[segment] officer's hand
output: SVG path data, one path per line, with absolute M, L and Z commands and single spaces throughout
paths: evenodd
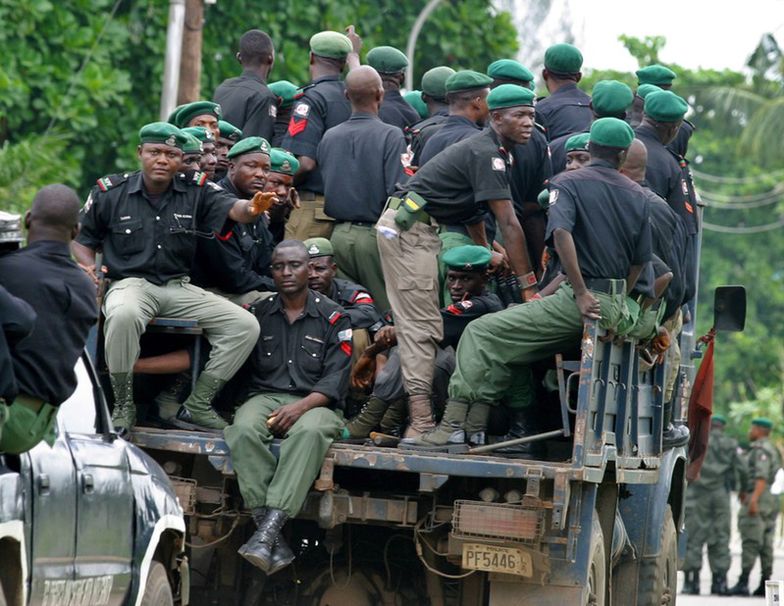
M 585 319 L 592 320 L 596 320 L 600 319 L 600 303 L 588 290 L 584 293 L 576 296 L 576 300 L 580 313 Z
M 509 266 L 508 261 L 505 256 L 505 255 L 497 251 L 492 251 L 489 269 L 490 273 L 494 273 L 498 272 L 503 273 L 509 270 Z
M 376 357 L 363 352 L 354 367 L 351 374 L 351 386 L 356 389 L 365 390 L 371 387 L 375 375 L 376 363 Z
M 346 27 L 346 34 L 352 44 L 353 52 L 359 54 L 362 48 L 363 44 L 361 37 L 359 37 L 355 30 L 355 26 L 353 24 Z
M 523 302 L 527 302 L 538 299 L 542 298 L 538 290 L 537 286 L 532 286 L 522 290 Z
M 374 341 L 386 348 L 390 348 L 397 344 L 396 331 L 394 326 L 384 326 L 375 334 Z
M 280 407 L 272 412 L 268 418 L 267 423 L 268 429 L 275 435 L 281 437 L 285 437 L 288 432 L 297 420 L 304 414 L 305 410 L 301 400 Z
M 749 500 L 748 507 L 748 514 L 751 516 L 756 516 L 758 512 L 758 502 L 756 499 L 752 498 Z
M 97 285 L 99 281 L 99 279 L 95 271 L 95 266 L 92 264 L 88 265 L 84 265 L 79 262 L 79 267 L 84 271 L 93 282 L 93 283 Z M 101 271 L 104 275 L 108 272 L 108 268 L 106 266 L 102 266 Z
M 257 192 L 249 202 L 247 208 L 247 212 L 252 216 L 258 216 L 267 211 L 278 201 L 278 199 L 274 192 Z

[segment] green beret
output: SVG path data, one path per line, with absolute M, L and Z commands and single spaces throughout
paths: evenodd
M 214 135 L 211 130 L 198 126 L 200 127 L 189 127 L 181 129 L 183 133 L 190 135 L 194 137 L 203 143 L 214 143 L 215 140 Z
M 310 39 L 310 49 L 313 54 L 324 57 L 342 60 L 346 59 L 347 55 L 354 49 L 349 38 L 345 35 L 341 33 L 332 31 L 323 31 L 313 35 Z
M 676 76 L 675 72 L 664 66 L 658 64 L 654 64 L 640 69 L 635 72 L 638 79 L 638 84 L 652 84 L 660 86 L 663 85 L 671 85 Z
M 282 108 L 290 107 L 293 103 L 299 90 L 297 86 L 286 80 L 281 80 L 269 84 L 268 87 L 270 91 L 278 97 L 280 106 Z
M 583 61 L 582 53 L 575 46 L 565 43 L 560 43 L 549 47 L 545 52 L 544 63 L 545 67 L 550 71 L 557 74 L 572 74 L 580 72 Z
M 405 54 L 396 48 L 389 46 L 379 46 L 370 50 L 366 58 L 367 64 L 374 68 L 377 72 L 387 74 L 398 73 L 404 71 L 409 64 L 409 62 Z
M 596 144 L 609 147 L 624 148 L 628 148 L 635 136 L 633 131 L 629 124 L 622 120 L 610 117 L 606 117 L 595 120 L 592 124 L 590 131 L 590 141 Z
M 484 271 L 487 267 L 492 257 L 491 253 L 487 248 L 476 245 L 464 245 L 447 250 L 442 256 L 443 263 L 450 269 L 465 271 Z
M 590 138 L 590 133 L 582 133 L 571 136 L 565 143 L 565 152 L 576 151 L 588 151 L 588 145 Z
M 227 154 L 227 158 L 231 159 L 245 154 L 260 153 L 270 155 L 270 145 L 264 138 L 258 137 L 249 137 L 241 140 L 232 147 Z
M 178 106 L 169 116 L 167 121 L 181 128 L 187 127 L 191 120 L 200 115 L 212 115 L 218 119 L 222 119 L 222 111 L 219 104 L 209 101 L 198 101 Z
M 750 424 L 769 429 L 773 429 L 773 422 L 769 418 L 763 417 L 759 417 L 752 420 Z
M 490 64 L 487 69 L 487 75 L 495 79 L 503 79 L 514 80 L 522 82 L 530 82 L 534 80 L 534 74 L 517 61 L 509 59 L 500 59 Z
M 725 416 L 721 414 L 713 414 L 711 418 L 712 423 L 713 422 L 717 422 L 722 424 L 725 425 L 727 424 L 727 420 Z
M 490 110 L 500 109 L 519 106 L 533 106 L 535 97 L 534 92 L 529 89 L 513 84 L 502 84 L 491 91 L 487 98 L 487 103 Z
M 447 93 L 483 88 L 488 87 L 494 81 L 489 76 L 470 70 L 461 70 L 452 75 L 446 80 L 445 87 Z
M 182 148 L 183 153 L 190 154 L 203 153 L 203 145 L 201 141 L 190 133 L 184 133 L 187 138 L 186 142 Z
M 422 93 L 436 99 L 444 99 L 446 95 L 446 81 L 457 72 L 448 66 L 437 66 L 424 73 L 421 80 L 421 85 Z
M 644 107 L 644 113 L 654 120 L 661 122 L 677 122 L 683 118 L 688 109 L 688 105 L 686 101 L 671 91 L 667 90 L 660 90 L 649 93 L 645 98 Z
M 284 150 L 279 148 L 272 148 L 270 153 L 271 161 L 271 166 L 270 171 L 273 172 L 292 176 L 299 170 L 299 162 L 295 156 Z
M 637 89 L 636 94 L 644 100 L 650 93 L 662 90 L 661 88 L 653 84 L 640 84 Z
M 172 124 L 164 122 L 153 122 L 142 127 L 139 132 L 140 143 L 161 143 L 182 149 L 187 139 L 181 130 Z
M 404 99 L 416 110 L 421 119 L 426 119 L 429 115 L 428 109 L 426 103 L 422 99 L 422 93 L 418 90 L 408 91 L 404 96 Z
M 334 252 L 332 244 L 328 239 L 321 237 L 317 237 L 304 240 L 304 244 L 308 251 L 309 256 L 312 258 L 327 256 L 333 256 Z
M 616 80 L 603 80 L 596 83 L 593 88 L 591 95 L 592 99 L 592 109 L 600 117 L 623 115 L 627 108 L 632 104 L 634 96 L 628 85 Z
M 235 126 L 228 122 L 223 120 L 219 120 L 218 125 L 220 133 L 220 137 L 234 142 L 238 141 L 242 138 L 243 134 L 241 130 Z

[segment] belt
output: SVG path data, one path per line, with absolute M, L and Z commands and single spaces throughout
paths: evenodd
M 310 191 L 298 191 L 299 196 L 300 200 L 307 201 L 314 201 L 319 197 L 323 197 L 324 194 Z
M 377 222 L 355 221 L 337 221 L 336 224 L 339 225 L 345 225 L 361 227 L 368 228 L 373 228 Z
M 619 294 L 625 291 L 625 280 L 594 278 L 589 278 L 584 280 L 587 288 L 593 291 L 609 294 Z
M 46 402 L 42 399 L 30 396 L 29 395 L 20 393 L 15 398 L 14 402 L 30 409 L 36 413 L 38 413 Z
M 389 209 L 396 210 L 400 208 L 403 203 L 403 199 L 398 197 L 390 196 L 387 200 L 387 202 L 384 210 Z M 423 223 L 427 225 L 431 225 L 431 221 L 430 217 L 424 210 L 420 210 L 417 214 L 417 221 Z

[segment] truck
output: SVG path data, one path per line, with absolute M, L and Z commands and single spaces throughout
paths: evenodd
M 553 427 L 531 438 L 545 445 L 537 459 L 502 457 L 490 447 L 476 447 L 462 454 L 428 452 L 335 442 L 329 450 L 301 513 L 286 526 L 287 539 L 298 555 L 293 565 L 269 578 L 239 557 L 235 551 L 255 529 L 239 495 L 229 449 L 221 435 L 137 426 L 130 438 L 160 463 L 175 487 L 187 519 L 193 604 L 259 605 L 286 604 L 369 604 L 491 605 L 583 606 L 675 604 L 679 556 L 684 553 L 683 537 L 687 447 L 662 448 L 664 390 L 669 363 L 643 367 L 635 340 L 608 339 L 595 322 L 586 322 L 578 351 L 560 353 L 552 363 L 558 384 Z M 673 419 L 684 424 L 698 351 L 693 318 L 679 337 L 683 354 L 677 374 Z M 742 287 L 720 287 L 714 295 L 714 327 L 721 331 L 742 330 L 745 316 L 745 292 Z
M 22 455 L 0 454 L 0 606 L 167 606 L 188 604 L 189 576 L 185 552 L 186 524 L 174 489 L 163 469 L 145 451 L 118 437 L 112 429 L 108 405 L 90 358 L 85 353 L 76 365 L 77 386 L 75 392 L 59 407 L 54 446 L 42 443 Z

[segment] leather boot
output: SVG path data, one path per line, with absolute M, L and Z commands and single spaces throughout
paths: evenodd
M 748 579 L 750 571 L 746 570 L 743 570 L 737 582 L 729 591 L 729 595 L 738 596 L 742 596 L 749 597 Z
M 721 596 L 728 595 L 728 590 L 726 578 L 726 572 L 718 572 L 713 574 L 712 578 L 711 591 L 711 595 L 717 595 Z
M 407 417 L 406 398 L 398 398 L 389 405 L 380 423 L 380 431 L 385 434 L 398 437 L 401 437 L 402 429 Z
M 449 400 L 440 423 L 436 428 L 418 437 L 404 438 L 400 441 L 400 448 L 424 450 L 454 452 L 467 450 L 464 427 L 469 407 L 468 403 L 456 400 Z
M 416 438 L 422 436 L 424 433 L 432 431 L 435 427 L 432 416 L 432 404 L 430 395 L 423 395 L 410 395 L 408 399 L 409 415 L 409 425 L 404 434 L 404 438 Z
M 359 414 L 349 421 L 344 428 L 340 439 L 350 439 L 365 438 L 378 426 L 385 414 L 389 406 L 387 402 L 376 397 L 371 396 L 363 406 Z
M 161 420 L 168 421 L 175 417 L 180 407 L 180 398 L 184 390 L 191 383 L 191 374 L 189 370 L 186 372 L 178 373 L 170 385 L 164 389 L 156 396 L 154 401 L 158 408 L 158 415 Z
M 699 595 L 700 589 L 699 583 L 700 579 L 699 580 L 700 570 L 684 570 L 685 577 L 685 581 L 683 586 L 682 593 L 688 595 Z
M 513 408 L 509 410 L 509 428 L 507 433 L 498 440 L 500 442 L 527 437 L 539 433 L 540 429 L 538 423 L 536 423 L 531 410 L 527 407 L 525 408 Z M 496 453 L 514 455 L 520 457 L 541 458 L 544 454 L 544 444 L 541 442 L 531 442 L 513 446 L 509 446 L 493 451 Z
M 760 583 L 759 585 L 752 594 L 752 596 L 759 597 L 765 597 L 765 582 L 771 578 L 771 571 L 762 571 L 761 576 Z
M 468 442 L 475 446 L 480 446 L 486 444 L 487 440 L 486 433 L 491 408 L 489 404 L 481 403 L 477 402 L 470 406 L 467 416 L 465 426 L 465 433 Z
M 226 382 L 203 371 L 199 376 L 194 389 L 182 406 L 177 414 L 176 418 L 171 421 L 173 425 L 183 429 L 201 431 L 220 431 L 229 425 L 211 406 L 212 401 Z
M 119 436 L 125 436 L 136 421 L 136 409 L 133 397 L 133 373 L 112 373 L 110 378 L 115 400 L 112 412 L 112 426 Z
M 682 425 L 675 426 L 672 422 L 672 402 L 668 402 L 663 405 L 663 420 L 662 449 L 664 450 L 687 445 L 689 440 L 689 432 L 688 428 Z
M 269 575 L 283 568 L 292 562 L 294 558 L 293 553 L 280 535 L 281 530 L 288 518 L 284 512 L 278 509 L 259 508 L 253 510 L 254 520 L 262 516 L 263 510 L 267 510 L 261 522 L 257 522 L 258 529 L 238 551 L 240 555 Z

